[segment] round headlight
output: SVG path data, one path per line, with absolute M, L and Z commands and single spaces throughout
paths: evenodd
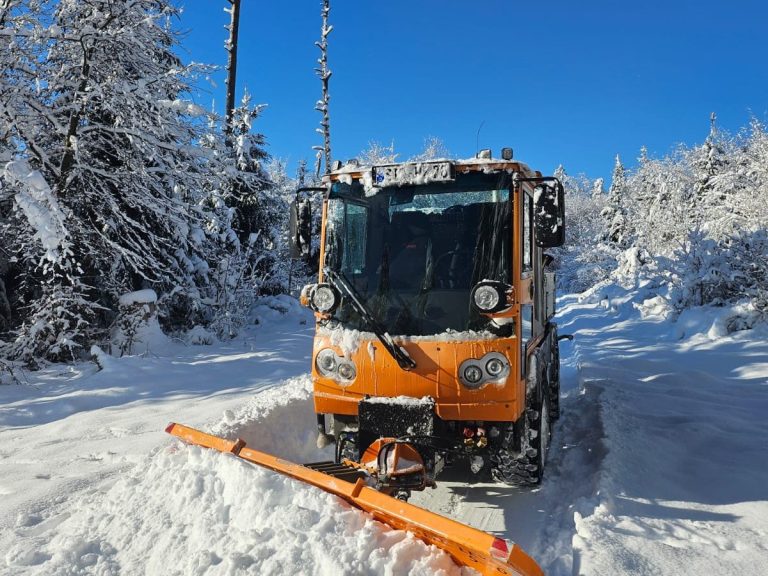
M 486 370 L 488 374 L 492 377 L 497 377 L 502 374 L 505 369 L 505 365 L 503 361 L 497 358 L 491 358 L 486 364 Z
M 356 377 L 356 371 L 354 365 L 350 362 L 341 362 L 338 366 L 337 372 L 340 378 L 351 381 Z
M 500 301 L 500 296 L 499 292 L 495 287 L 488 285 L 484 285 L 479 287 L 475 290 L 474 297 L 475 306 L 482 311 L 489 311 L 495 309 L 498 305 Z
M 477 384 L 483 378 L 483 373 L 481 368 L 473 364 L 465 367 L 463 374 L 464 378 L 468 384 Z
M 316 361 L 316 365 L 320 373 L 326 376 L 335 373 L 338 364 L 336 355 L 333 350 L 328 348 L 323 350 L 322 350 L 317 354 Z
M 317 311 L 323 313 L 331 311 L 336 306 L 336 295 L 333 289 L 327 285 L 321 284 L 317 286 L 312 294 L 312 304 Z

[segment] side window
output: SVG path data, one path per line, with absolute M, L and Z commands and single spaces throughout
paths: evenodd
M 522 272 L 527 272 L 532 270 L 533 257 L 532 252 L 533 248 L 532 235 L 533 199 L 528 193 L 523 193 L 523 222 L 522 267 Z
M 367 208 L 357 205 L 349 203 L 345 205 L 345 229 L 346 235 L 341 268 L 344 273 L 350 275 L 358 275 L 364 272 L 367 241 Z
M 522 342 L 527 343 L 532 338 L 533 320 L 533 306 L 530 304 L 525 304 L 521 306 L 521 319 L 522 325 L 521 330 Z

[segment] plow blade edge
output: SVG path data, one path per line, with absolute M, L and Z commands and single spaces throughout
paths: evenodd
M 168 424 L 166 431 L 188 443 L 236 455 L 240 458 L 314 486 L 340 497 L 353 506 L 371 514 L 375 519 L 393 528 L 410 532 L 420 539 L 447 552 L 457 564 L 472 568 L 486 576 L 543 576 L 543 572 L 536 562 L 515 544 L 461 523 L 391 497 L 365 485 L 362 479 L 352 483 L 247 447 L 242 440 L 233 441 L 220 438 L 176 423 Z

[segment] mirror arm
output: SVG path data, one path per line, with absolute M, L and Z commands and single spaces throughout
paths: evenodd
M 519 172 L 515 172 L 513 176 L 513 187 L 518 188 L 521 182 L 533 182 L 537 183 L 546 182 L 556 182 L 558 189 L 558 193 L 563 193 L 564 189 L 562 184 L 559 179 L 553 176 L 541 177 L 522 177 Z

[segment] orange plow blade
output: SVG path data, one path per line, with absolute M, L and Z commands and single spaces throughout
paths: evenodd
M 543 576 L 543 572 L 534 560 L 513 543 L 389 496 L 366 486 L 362 478 L 352 483 L 247 447 L 242 440 L 230 441 L 172 422 L 166 429 L 167 432 L 189 443 L 235 455 L 243 459 L 309 484 L 340 497 L 353 506 L 371 514 L 375 519 L 396 529 L 409 531 L 422 540 L 447 552 L 458 565 L 467 566 L 486 576 Z

